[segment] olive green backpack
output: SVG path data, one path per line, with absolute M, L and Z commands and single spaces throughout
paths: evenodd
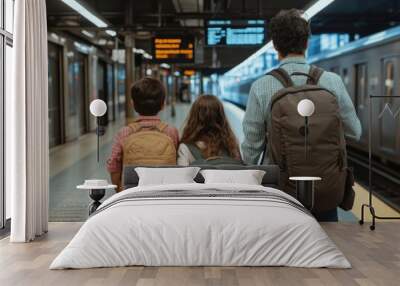
M 224 153 L 220 156 L 215 156 L 207 158 L 204 158 L 202 153 L 200 149 L 196 146 L 192 144 L 186 144 L 189 150 L 195 159 L 196 160 L 189 165 L 240 165 L 244 165 L 242 161 L 228 156 L 227 152 L 222 152 Z

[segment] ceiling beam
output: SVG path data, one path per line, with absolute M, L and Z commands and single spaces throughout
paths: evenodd
M 162 13 L 161 16 L 164 17 L 168 17 L 178 19 L 202 19 L 223 18 L 227 18 L 227 12 L 222 13 L 202 12 L 201 13 L 195 12 L 183 12 L 181 13 Z M 229 19 L 242 19 L 255 18 L 257 17 L 254 13 L 250 13 L 246 12 L 245 13 L 237 12 L 229 12 Z M 154 19 L 160 17 L 160 13 L 148 13 L 146 14 L 133 14 L 133 18 L 136 20 L 138 18 L 150 18 Z M 70 17 L 79 16 L 75 13 L 67 12 L 60 12 L 58 13 L 48 13 L 49 17 Z M 105 13 L 100 13 L 103 17 L 108 18 L 120 17 L 124 15 L 124 13 L 118 12 L 103 12 Z M 271 17 L 276 14 L 279 10 L 275 9 L 271 9 L 267 12 L 263 11 L 258 17 L 263 17 L 264 18 Z
M 190 30 L 188 27 L 184 27 L 179 25 L 173 27 L 172 25 L 159 27 L 157 26 L 146 26 L 139 24 L 140 25 L 127 26 L 125 25 L 108 27 L 107 29 L 112 28 L 120 33 L 127 32 L 144 31 L 151 32 L 164 31 L 168 31 L 185 32 L 189 34 L 197 33 L 200 31 L 204 31 L 204 26 L 190 26 Z M 99 28 L 91 26 L 68 26 L 64 25 L 62 26 L 49 26 L 49 29 L 53 30 L 74 31 L 79 31 L 83 29 L 90 31 L 101 31 L 106 29 Z
M 125 10 L 123 14 L 124 18 L 124 23 L 127 25 L 132 25 L 133 23 L 134 16 L 133 15 L 134 11 L 133 10 L 133 0 L 129 0 L 125 2 Z M 105 17 L 104 15 L 103 13 L 103 17 Z

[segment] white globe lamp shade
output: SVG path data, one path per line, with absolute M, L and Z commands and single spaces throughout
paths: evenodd
M 298 103 L 297 110 L 299 114 L 303 117 L 307 117 L 312 116 L 315 110 L 315 106 L 313 102 L 311 100 L 307 99 L 303 99 Z
M 105 114 L 107 110 L 107 106 L 105 102 L 104 101 L 99 99 L 96 99 L 92 101 L 90 105 L 90 110 L 91 114 L 95 116 L 96 117 L 100 117 L 104 115 Z

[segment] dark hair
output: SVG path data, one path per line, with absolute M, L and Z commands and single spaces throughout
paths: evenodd
M 277 51 L 284 57 L 291 53 L 296 54 L 300 54 L 304 53 L 307 48 L 307 42 L 309 37 L 311 33 L 310 28 L 308 21 L 303 18 L 300 11 L 296 9 L 292 9 L 288 10 L 283 10 L 279 12 L 276 16 L 271 19 L 269 26 L 269 32 L 271 36 L 272 40 Z
M 240 159 L 240 154 L 239 147 L 235 136 L 226 118 L 223 106 L 216 96 L 210 95 L 200 95 L 193 104 L 190 111 L 189 116 L 182 135 L 181 142 L 187 144 L 195 144 L 200 141 L 205 143 L 205 148 L 201 150 L 204 157 L 207 158 L 214 156 L 221 156 L 223 151 L 227 152 L 230 157 Z
M 162 83 L 158 80 L 150 77 L 146 77 L 134 83 L 131 89 L 131 96 L 134 103 L 134 108 L 140 115 L 149 116 L 157 115 L 162 108 L 165 100 L 165 89 Z

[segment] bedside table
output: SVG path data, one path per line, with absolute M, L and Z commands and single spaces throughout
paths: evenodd
M 296 197 L 308 210 L 312 210 L 314 206 L 314 192 L 315 182 L 323 179 L 319 177 L 295 176 L 297 177 L 290 177 L 289 180 L 297 182 L 296 183 Z
M 89 192 L 89 196 L 93 201 L 89 206 L 89 215 L 90 215 L 97 210 L 97 209 L 101 204 L 100 200 L 104 197 L 106 188 L 107 189 L 114 189 L 118 186 L 110 184 L 105 180 L 91 179 L 89 180 L 85 180 L 84 184 L 82 185 L 77 186 L 77 189 L 90 191 Z

